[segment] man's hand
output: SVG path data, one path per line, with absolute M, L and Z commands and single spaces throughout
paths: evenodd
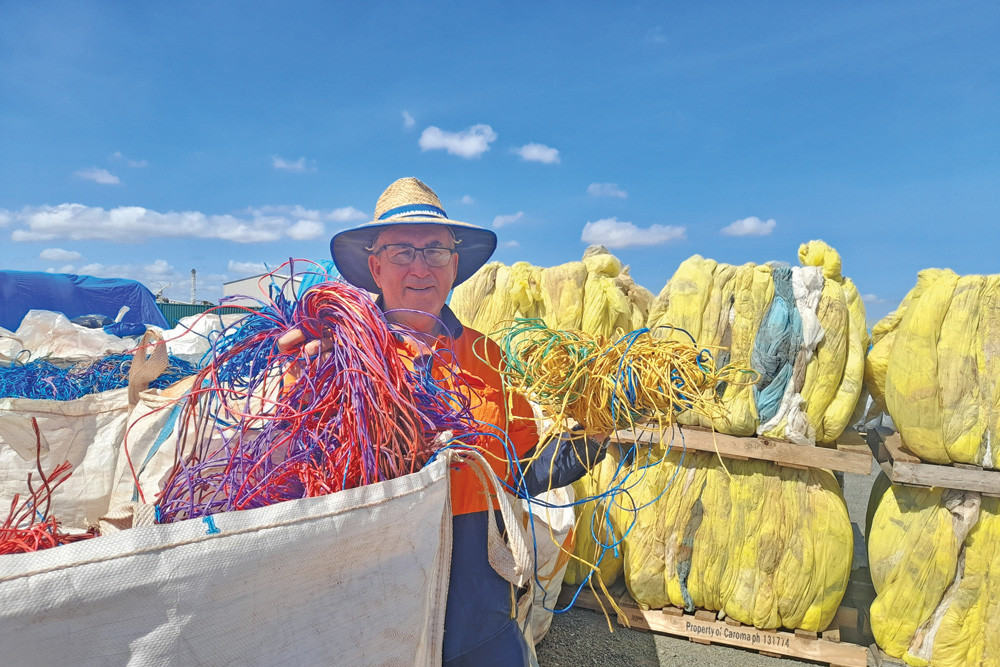
M 589 432 L 588 430 L 587 435 L 588 437 L 600 443 L 605 443 L 613 436 L 616 431 L 600 432 Z
M 304 354 L 307 358 L 312 358 L 318 355 L 322 352 L 328 352 L 333 346 L 333 340 L 326 338 L 316 339 L 306 342 L 306 338 L 304 332 L 298 328 L 293 328 L 278 338 L 277 341 L 279 352 L 284 353 L 294 351 L 301 347 Z

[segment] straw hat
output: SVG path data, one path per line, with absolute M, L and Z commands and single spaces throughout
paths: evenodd
M 407 177 L 398 180 L 391 184 L 378 199 L 373 220 L 358 227 L 340 232 L 331 239 L 331 255 L 342 277 L 352 284 L 372 292 L 379 291 L 371 275 L 368 263 L 369 250 L 379 233 L 394 225 L 432 224 L 446 226 L 454 233 L 459 260 L 454 286 L 466 280 L 488 261 L 497 245 L 497 238 L 494 232 L 472 224 L 448 219 L 437 196 L 427 185 L 415 178 Z

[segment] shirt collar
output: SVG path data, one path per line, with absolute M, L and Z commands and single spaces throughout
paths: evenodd
M 457 339 L 464 333 L 464 328 L 447 303 L 443 307 L 439 318 L 444 326 L 446 334 L 453 339 Z M 385 311 L 385 306 L 383 297 L 380 293 L 376 299 L 376 304 L 379 309 Z

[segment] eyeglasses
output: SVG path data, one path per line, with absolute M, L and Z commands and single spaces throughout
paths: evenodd
M 417 252 L 421 253 L 426 264 L 431 267 L 439 268 L 447 265 L 451 259 L 453 253 L 457 252 L 454 248 L 438 247 L 417 247 L 407 244 L 385 244 L 375 254 L 385 251 L 388 261 L 397 265 L 409 265 L 415 260 Z

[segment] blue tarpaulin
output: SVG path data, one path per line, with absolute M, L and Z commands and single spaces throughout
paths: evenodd
M 15 331 L 28 311 L 36 309 L 60 312 L 71 318 L 82 315 L 99 314 L 114 319 L 123 305 L 131 308 L 121 321 L 125 323 L 153 325 L 168 329 L 167 322 L 157 305 L 153 294 L 139 282 L 126 279 L 109 279 L 86 276 L 38 272 L 0 271 L 0 327 Z

